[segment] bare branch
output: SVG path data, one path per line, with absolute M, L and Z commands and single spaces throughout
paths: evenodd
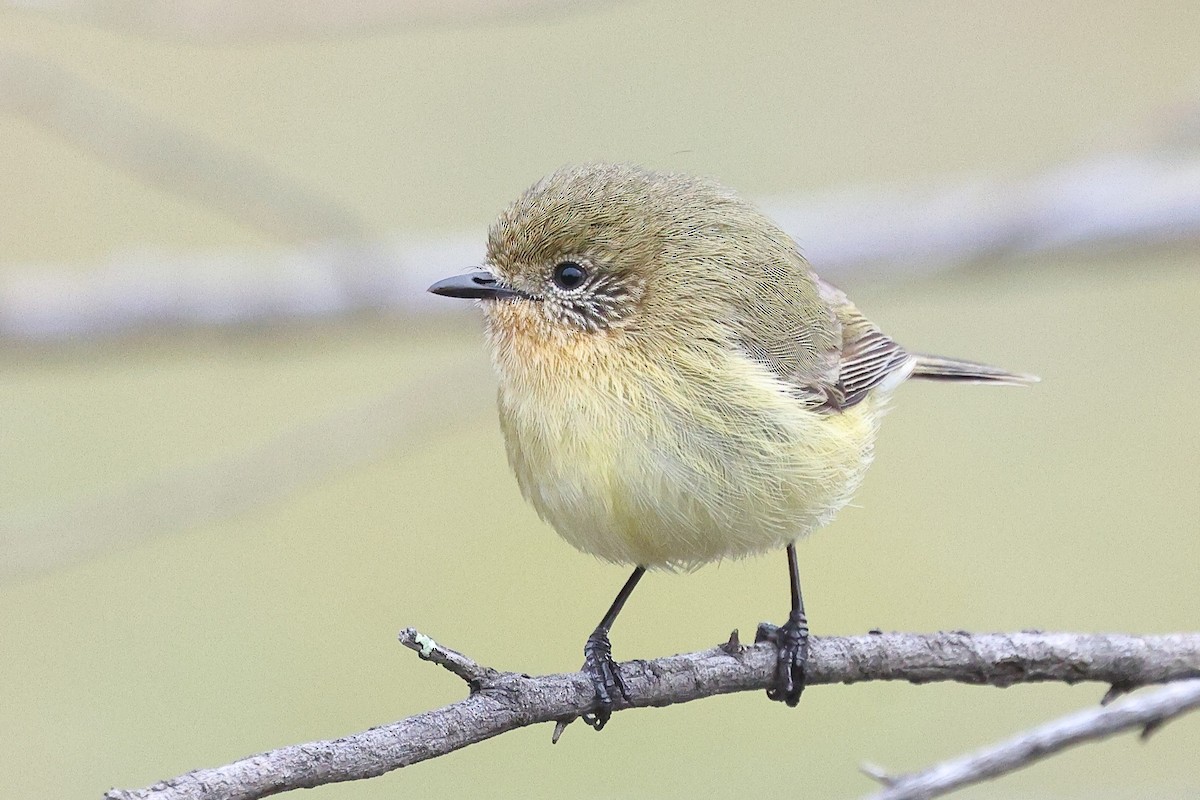
M 1172 718 L 1200 707 L 1200 680 L 1187 680 L 1114 704 L 1077 712 L 963 756 L 937 764 L 919 772 L 901 776 L 891 776 L 876 767 L 864 767 L 864 771 L 887 786 L 866 800 L 924 800 L 943 795 L 962 787 L 1016 771 L 1077 744 L 1103 739 L 1124 731 L 1141 728 L 1144 736 Z
M 371 310 L 405 314 L 446 308 L 423 291 L 431 282 L 479 262 L 484 255 L 482 233 L 424 239 L 401 233 L 377 238 L 364 221 L 333 198 L 253 158 L 173 125 L 44 61 L 0 49 L 0 112 L 17 115 L 147 182 L 199 202 L 295 244 L 269 252 L 154 253 L 144 248 L 88 266 L 6 265 L 0 277 L 0 339 L 48 342 L 182 326 L 237 326 L 319 317 L 340 317 Z M 1172 124 L 1145 149 L 1087 156 L 1042 173 L 1009 179 L 948 177 L 936 184 L 903 188 L 862 186 L 814 196 L 766 199 L 763 206 L 797 240 L 824 277 L 840 279 L 851 273 L 906 277 L 1006 256 L 1089 248 L 1130 248 L 1200 241 L 1200 161 L 1196 149 L 1200 103 L 1191 102 L 1171 114 Z
M 466 682 L 472 692 L 480 691 L 482 687 L 494 681 L 500 674 L 496 670 L 481 665 L 460 652 L 442 646 L 429 637 L 410 627 L 401 631 L 398 636 L 399 641 L 406 647 L 415 651 L 421 659 L 429 661 L 443 667 Z
M 536 677 L 490 670 L 410 629 L 400 633 L 403 643 L 468 681 L 473 688 L 469 697 L 454 704 L 339 739 L 290 746 L 254 756 L 221 767 L 199 770 L 138 790 L 112 789 L 106 800 L 250 800 L 289 790 L 372 777 L 457 750 L 519 727 L 573 719 L 592 709 L 594 694 L 588 677 L 583 672 Z M 930 634 L 873 634 L 851 637 L 813 637 L 807 678 L 810 685 L 896 679 L 916 683 L 947 681 L 1003 687 L 1022 682 L 1057 681 L 1069 683 L 1096 681 L 1128 687 L 1200 677 L 1200 633 L 1141 637 L 1117 634 L 1016 633 L 975 635 L 962 632 Z M 616 708 L 664 706 L 727 693 L 765 689 L 772 678 L 776 653 L 770 644 L 743 647 L 719 646 L 705 651 L 620 665 L 632 699 Z

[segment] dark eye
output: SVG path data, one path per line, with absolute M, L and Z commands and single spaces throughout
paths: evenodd
M 553 275 L 554 282 L 561 288 L 565 290 L 572 290 L 577 288 L 587 279 L 587 272 L 579 263 L 572 261 L 564 261 L 556 265 Z

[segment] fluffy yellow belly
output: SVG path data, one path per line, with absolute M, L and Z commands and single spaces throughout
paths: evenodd
M 809 410 L 768 383 L 739 377 L 735 394 L 689 383 L 677 389 L 668 376 L 644 376 L 637 384 L 605 385 L 594 380 L 528 379 L 501 371 L 500 416 L 510 461 L 524 494 L 546 521 L 574 547 L 615 563 L 687 570 L 707 562 L 780 548 L 827 522 L 849 499 L 870 462 L 879 400 L 871 398 L 841 413 L 827 414 Z M 714 384 L 728 388 L 730 375 Z

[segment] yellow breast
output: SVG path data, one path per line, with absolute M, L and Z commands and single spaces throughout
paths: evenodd
M 621 332 L 585 337 L 547 347 L 508 324 L 504 334 L 490 337 L 499 381 L 499 411 L 509 459 L 524 494 L 542 516 L 573 546 L 612 562 L 687 570 L 706 562 L 779 548 L 825 524 L 849 499 L 870 461 L 878 407 L 872 398 L 842 413 L 828 414 L 806 409 L 756 364 L 731 352 L 682 348 L 659 360 L 621 339 Z

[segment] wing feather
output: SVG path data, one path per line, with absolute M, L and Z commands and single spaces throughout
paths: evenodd
M 913 356 L 864 317 L 841 290 L 817 277 L 800 258 L 783 268 L 754 270 L 745 276 L 744 295 L 738 296 L 739 345 L 748 357 L 764 366 L 792 390 L 797 399 L 813 408 L 831 413 L 854 406 L 886 380 L 907 377 L 915 362 Z
M 839 410 L 853 406 L 864 399 L 869 392 L 890 379 L 906 377 L 905 372 L 911 372 L 914 363 L 912 355 L 896 342 L 884 334 L 859 311 L 841 290 L 823 280 L 818 279 L 821 295 L 830 305 L 841 324 L 842 344 L 836 379 L 832 391 L 827 393 L 831 400 L 830 410 Z

